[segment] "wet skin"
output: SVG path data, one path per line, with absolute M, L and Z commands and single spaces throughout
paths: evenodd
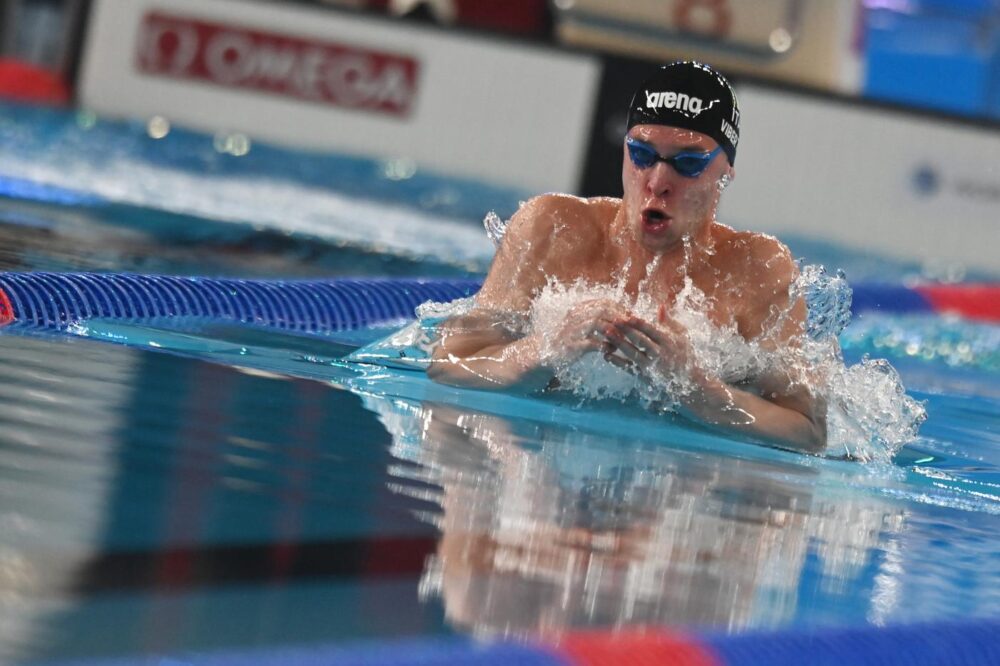
M 648 378 L 681 371 L 691 377 L 697 389 L 681 400 L 683 414 L 711 426 L 805 451 L 818 452 L 825 446 L 825 407 L 802 382 L 791 381 L 786 372 L 740 379 L 738 387 L 702 370 L 694 362 L 686 332 L 669 314 L 686 276 L 707 296 L 707 316 L 717 327 L 733 327 L 742 337 L 772 349 L 794 346 L 802 334 L 806 306 L 788 295 L 798 271 L 786 247 L 771 236 L 732 229 L 715 221 L 723 181 L 736 175 L 722 152 L 698 178 L 686 178 L 662 161 L 642 170 L 632 164 L 623 141 L 623 198 L 582 198 L 558 194 L 542 194 L 523 205 L 513 217 L 471 313 L 447 321 L 427 374 L 442 383 L 485 389 L 539 390 L 551 384 L 555 370 L 543 361 L 538 333 L 517 338 L 497 324 L 497 313 L 528 314 L 533 300 L 550 279 L 567 284 L 582 278 L 592 284 L 624 283 L 626 295 L 634 302 L 641 289 L 661 304 L 655 322 L 636 317 L 627 305 L 603 299 L 581 302 L 570 310 L 557 337 L 571 359 L 597 350 L 610 362 Z M 628 135 L 651 144 L 661 156 L 670 156 L 684 150 L 708 152 L 718 146 L 713 139 L 697 132 L 658 125 L 638 125 Z

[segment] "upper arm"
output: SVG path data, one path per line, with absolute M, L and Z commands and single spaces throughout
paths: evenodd
M 799 275 L 798 267 L 787 248 L 776 239 L 761 235 L 750 252 L 751 265 L 748 283 L 754 285 L 753 297 L 748 300 L 747 326 L 748 338 L 757 340 L 766 350 L 788 350 L 799 346 L 804 335 L 807 314 L 805 302 L 794 285 Z M 775 368 L 756 379 L 757 388 L 765 399 L 778 405 L 801 413 L 811 421 L 815 430 L 815 446 L 822 450 L 826 436 L 826 403 L 816 389 L 817 378 L 810 375 L 810 365 L 799 365 L 797 353 L 793 353 L 781 370 Z
M 764 345 L 781 345 L 795 342 L 805 332 L 806 306 L 794 287 L 799 274 L 798 267 L 787 247 L 772 237 L 761 235 L 754 239 L 748 256 L 747 277 L 745 283 L 751 293 L 745 301 L 746 307 L 741 324 L 742 332 L 747 339 L 756 339 Z

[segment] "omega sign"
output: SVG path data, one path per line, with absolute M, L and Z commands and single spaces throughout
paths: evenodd
M 415 95 L 419 63 L 412 57 L 327 42 L 311 41 L 288 36 L 151 12 L 144 17 L 138 45 L 137 64 L 139 71 L 147 74 L 201 80 L 222 86 L 253 89 L 338 106 L 382 112 L 402 116 L 409 114 Z

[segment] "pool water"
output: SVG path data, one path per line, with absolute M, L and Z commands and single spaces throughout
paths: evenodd
M 840 336 L 849 362 L 868 354 L 889 358 L 929 415 L 918 437 L 888 464 L 867 465 L 806 456 L 734 440 L 686 423 L 623 405 L 486 394 L 433 384 L 418 372 L 346 363 L 343 356 L 388 332 L 380 328 L 316 337 L 209 322 L 139 323 L 92 321 L 71 336 L 7 327 L 0 342 L 0 663 L 32 663 L 449 633 L 517 637 L 553 634 L 574 626 L 622 627 L 652 623 L 736 631 L 784 627 L 877 624 L 993 616 L 1000 612 L 1000 326 L 934 317 L 866 315 Z M 521 195 L 424 174 L 389 183 L 370 162 L 267 153 L 256 163 L 210 155 L 212 139 L 183 133 L 157 144 L 136 127 L 18 108 L 5 110 L 11 151 L 0 162 L 7 194 L 0 202 L 0 263 L 4 270 L 115 270 L 266 277 L 354 275 L 470 275 L 488 263 L 489 245 L 478 222 L 489 208 L 508 215 Z M 854 279 L 912 276 L 922 268 L 823 248 Z M 104 142 L 126 147 L 95 161 L 85 188 L 68 186 Z M 18 148 L 50 156 L 55 145 L 71 158 L 63 172 L 56 157 L 44 157 L 29 174 Z M 155 188 L 156 175 L 187 186 L 183 205 Z M 264 182 L 286 196 L 236 205 Z M 399 230 L 407 219 L 412 226 L 404 240 L 381 238 L 380 222 Z M 326 227 L 311 195 L 320 195 L 332 221 Z M 456 228 L 478 241 L 456 250 Z M 357 231 L 341 232 L 338 221 L 356 216 Z M 312 226 L 283 225 L 300 213 Z

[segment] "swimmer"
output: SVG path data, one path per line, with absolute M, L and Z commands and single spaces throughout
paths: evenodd
M 627 369 L 648 383 L 681 372 L 694 388 L 678 399 L 681 414 L 715 428 L 809 452 L 822 452 L 826 443 L 825 404 L 802 382 L 789 380 L 790 372 L 772 371 L 749 377 L 718 377 L 700 367 L 692 353 L 688 332 L 670 313 L 686 281 L 705 294 L 706 316 L 713 326 L 734 330 L 744 339 L 771 350 L 797 346 L 803 337 L 806 307 L 790 290 L 799 272 L 787 248 L 772 236 L 736 230 L 715 221 L 721 192 L 733 178 L 740 119 L 737 99 L 727 80 L 709 66 L 694 62 L 674 62 L 661 68 L 637 90 L 631 102 L 623 145 L 623 198 L 582 198 L 559 194 L 543 194 L 522 205 L 511 220 L 472 311 L 444 322 L 427 374 L 437 382 L 481 389 L 539 390 L 554 386 L 556 373 L 539 331 L 516 336 L 510 326 L 498 325 L 498 313 L 526 318 L 537 295 L 550 283 L 620 284 L 633 305 L 642 291 L 660 304 L 656 317 L 638 317 L 628 303 L 604 299 L 578 303 L 567 312 L 555 339 L 570 359 L 597 351 L 608 362 Z

